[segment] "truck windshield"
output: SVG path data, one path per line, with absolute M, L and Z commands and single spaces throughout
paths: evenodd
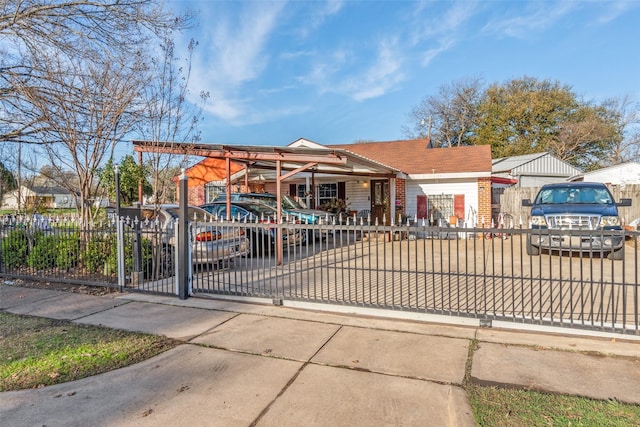
M 535 204 L 613 204 L 613 200 L 609 192 L 603 188 L 589 187 L 560 187 L 556 188 L 543 189 L 538 196 Z

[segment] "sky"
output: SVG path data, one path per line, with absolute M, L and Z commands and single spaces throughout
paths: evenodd
M 198 26 L 177 38 L 177 54 L 186 53 L 187 42 L 192 38 L 199 43 L 193 58 L 190 91 L 194 103 L 202 90 L 210 93 L 200 127 L 203 143 L 284 146 L 302 137 L 322 144 L 347 144 L 359 141 L 389 141 L 406 138 L 403 127 L 410 124 L 409 113 L 424 99 L 437 93 L 441 87 L 470 78 L 479 78 L 486 85 L 526 76 L 568 84 L 581 99 L 598 102 L 607 98 L 629 96 L 640 101 L 640 1 L 498 1 L 356 1 L 229 1 L 167 0 L 167 5 L 178 12 L 190 9 L 196 12 Z

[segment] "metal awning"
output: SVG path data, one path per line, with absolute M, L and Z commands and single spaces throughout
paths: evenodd
M 221 145 L 222 144 L 166 143 L 134 140 L 133 147 L 135 152 L 150 152 L 166 154 L 192 155 L 196 156 L 231 160 L 237 163 L 244 164 L 251 169 L 276 170 L 276 162 L 280 162 L 280 169 L 284 171 L 311 172 L 322 174 L 332 174 L 358 176 L 366 176 L 374 178 L 392 178 L 402 171 L 342 149 L 298 147 Z

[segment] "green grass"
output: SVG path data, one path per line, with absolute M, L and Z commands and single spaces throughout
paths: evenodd
M 466 389 L 478 426 L 504 427 L 543 426 L 591 426 L 595 427 L 608 426 L 640 426 L 640 406 L 611 401 L 604 401 L 578 397 L 542 393 L 531 391 L 507 389 L 469 385 Z
M 0 391 L 4 391 L 35 388 L 71 381 L 119 368 L 142 361 L 176 346 L 176 341 L 163 337 L 86 325 L 80 325 L 69 322 L 28 316 L 23 316 L 0 312 Z

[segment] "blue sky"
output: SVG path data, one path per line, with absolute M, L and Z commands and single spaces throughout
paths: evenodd
M 191 94 L 208 91 L 210 95 L 201 129 L 203 143 L 257 145 L 285 145 L 301 137 L 325 144 L 346 144 L 358 141 L 385 141 L 405 138 L 401 127 L 408 124 L 408 113 L 425 97 L 436 94 L 440 87 L 467 78 L 480 78 L 487 84 L 525 76 L 555 80 L 572 87 L 575 93 L 589 101 L 629 95 L 637 101 L 640 97 L 640 1 L 363 1 L 224 1 L 168 0 L 168 5 L 179 11 L 189 8 L 198 12 L 199 27 L 178 39 L 178 49 L 192 37 L 199 42 L 193 61 Z

